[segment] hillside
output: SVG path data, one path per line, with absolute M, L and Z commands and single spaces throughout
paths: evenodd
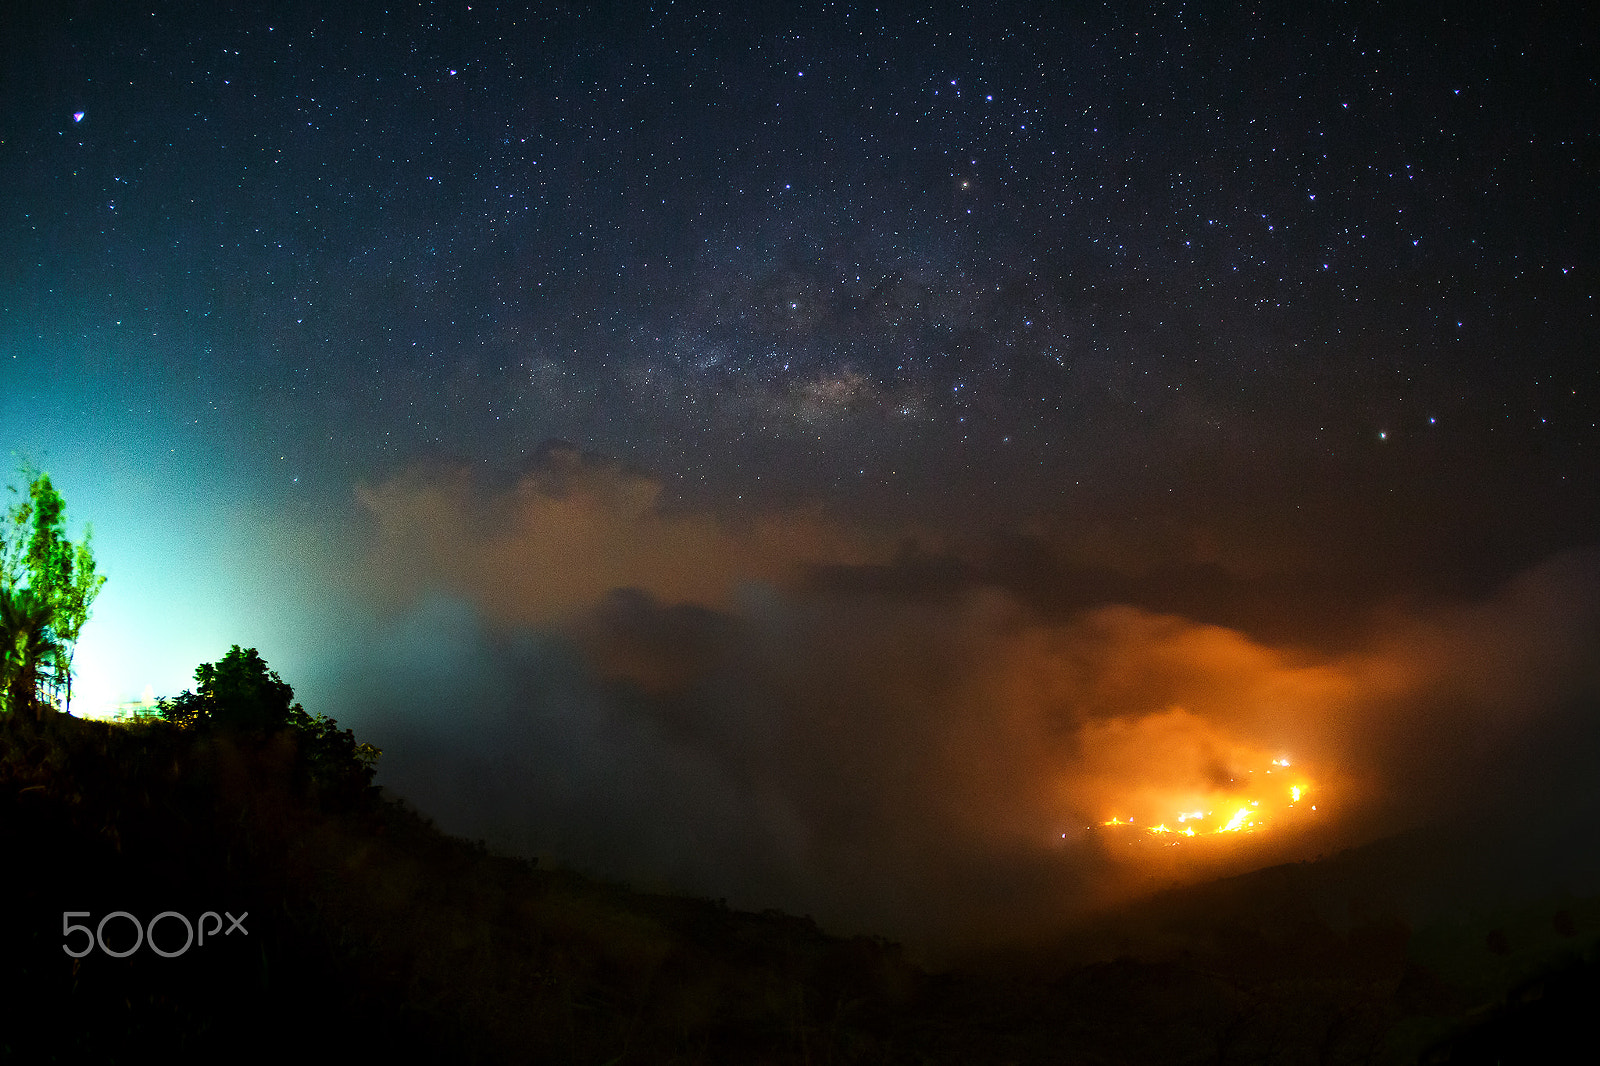
M 572 1063 L 1144 1062 L 1403 1061 L 1436 1041 L 1477 1025 L 1470 1037 L 1438 1050 L 1460 1062 L 1576 1015 L 1594 989 L 1597 900 L 1536 901 L 1484 923 L 1413 930 L 1382 911 L 1333 924 L 1305 902 L 1367 859 L 1349 855 L 1179 892 L 1103 920 L 1100 938 L 963 974 L 927 974 L 881 939 L 830 937 L 804 917 L 736 912 L 714 902 L 643 893 L 506 858 L 439 832 L 419 813 L 374 793 L 340 799 L 308 789 L 288 739 L 199 737 L 156 725 L 131 727 L 59 717 L 38 726 L 10 718 L 0 724 L 0 832 L 9 928 L 0 995 L 9 1023 L 0 1030 L 0 1054 L 8 1061 L 262 1060 L 298 1055 Z M 145 945 L 118 959 L 97 947 L 76 961 L 90 935 L 64 924 L 97 925 L 114 910 L 146 922 L 162 912 L 239 916 L 244 932 L 201 922 L 209 939 L 167 959 Z M 119 915 L 101 928 L 106 947 L 119 952 L 134 945 L 133 924 Z M 186 938 L 181 919 L 165 917 L 156 934 L 162 949 L 176 954 Z

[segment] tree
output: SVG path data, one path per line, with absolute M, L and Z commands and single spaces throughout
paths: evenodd
M 381 751 L 370 744 L 357 744 L 351 729 L 340 730 L 333 718 L 307 714 L 295 700 L 292 687 L 268 667 L 256 649 L 235 645 L 216 663 L 200 663 L 195 672 L 196 688 L 158 702 L 161 718 L 182 728 L 259 735 L 287 730 L 294 734 L 300 765 L 318 788 L 343 795 L 358 794 L 370 784 Z
M 355 799 L 370 786 L 381 750 L 370 744 L 356 742 L 352 729 L 339 729 L 334 719 L 321 715 L 307 715 L 297 703 L 292 709 L 290 724 L 298 735 L 300 755 L 310 778 L 325 794 L 342 799 Z
M 212 716 L 216 725 L 231 731 L 270 731 L 287 725 L 293 705 L 293 689 L 268 667 L 255 648 L 242 650 L 236 644 L 216 665 L 201 664 L 196 673 L 199 691 L 212 701 Z
M 170 701 L 162 701 L 162 717 L 181 725 L 211 728 L 232 732 L 268 732 L 288 725 L 293 704 L 293 690 L 277 673 L 270 670 L 256 649 L 235 645 L 216 663 L 201 663 L 194 672 L 196 686 Z
M 28 589 L 0 589 L 0 706 L 9 711 L 23 711 L 38 717 L 41 667 L 58 660 L 59 646 L 50 629 L 51 613 L 47 602 Z
M 65 535 L 66 505 L 47 475 L 24 465 L 27 494 L 9 507 L 0 528 L 0 595 L 10 605 L 0 612 L 0 643 L 7 649 L 6 688 L 0 695 L 0 706 L 7 710 L 28 709 L 37 714 L 59 702 L 63 710 L 70 710 L 73 653 L 91 606 L 105 580 L 97 571 L 91 548 L 92 531 L 86 528 L 82 543 L 74 543 Z M 14 495 L 23 496 L 13 485 L 7 488 Z

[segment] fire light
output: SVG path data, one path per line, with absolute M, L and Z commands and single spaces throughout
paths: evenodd
M 1226 783 L 1198 797 L 1191 793 L 1189 799 L 1204 798 L 1205 803 L 1180 810 L 1175 814 L 1176 829 L 1156 810 L 1141 822 L 1132 817 L 1114 817 L 1100 823 L 1103 828 L 1131 829 L 1175 843 L 1181 838 L 1251 833 L 1268 828 L 1311 792 L 1311 783 L 1297 772 L 1298 783 L 1284 785 L 1253 778 L 1254 770 L 1247 769 L 1245 773 L 1238 773 Z M 1288 758 L 1271 759 L 1272 766 L 1281 770 L 1291 765 Z

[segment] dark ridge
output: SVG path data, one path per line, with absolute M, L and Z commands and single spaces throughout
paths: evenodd
M 1573 1029 L 1594 1003 L 1600 899 L 1540 900 L 1471 919 L 1415 928 L 1382 909 L 1330 923 L 1314 904 L 1366 860 L 1352 854 L 1182 890 L 1104 921 L 1104 937 L 1121 940 L 1100 956 L 931 975 L 881 938 L 828 936 L 806 917 L 735 911 L 708 900 L 645 893 L 504 857 L 436 830 L 422 814 L 378 794 L 318 790 L 287 735 L 208 736 L 158 723 L 125 726 L 53 716 L 42 722 L 0 718 L 0 842 L 8 923 L 1 989 L 0 1061 L 14 1062 L 274 1061 L 376 1056 L 388 1061 L 604 1063 L 1057 1063 L 1478 1061 Z M 245 931 L 218 932 L 169 959 L 143 945 L 121 958 L 84 950 L 96 926 L 113 952 L 133 946 L 133 925 L 119 910 L 147 925 L 158 914 L 240 916 Z M 181 918 L 156 923 L 157 945 L 176 953 L 186 938 Z

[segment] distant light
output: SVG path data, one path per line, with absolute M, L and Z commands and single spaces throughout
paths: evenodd
M 85 116 L 85 112 L 81 111 L 78 111 L 73 114 L 73 119 L 75 123 L 81 123 Z

